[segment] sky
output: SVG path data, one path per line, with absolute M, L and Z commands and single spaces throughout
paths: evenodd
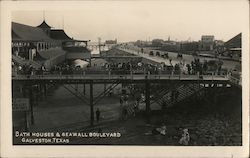
M 63 28 L 67 34 L 75 39 L 97 41 L 99 36 L 103 40 L 117 39 L 119 42 L 123 42 L 139 40 L 150 40 L 158 38 L 167 40 L 169 36 L 171 40 L 183 41 L 187 40 L 196 41 L 200 40 L 202 35 L 214 35 L 216 39 L 226 41 L 244 30 L 246 22 L 247 10 L 248 5 L 247 1 L 228 0 L 230 1 L 220 0 L 215 1 L 209 0 L 204 0 L 200 1 L 196 0 L 189 0 L 183 1 L 179 0 L 175 1 L 171 0 L 165 1 L 87 1 L 67 6 L 62 3 L 57 9 L 52 9 L 45 6 L 43 7 L 33 8 L 32 10 L 18 9 L 12 12 L 12 21 L 33 26 L 37 26 L 45 19 L 48 24 L 55 28 Z M 62 9 L 59 8 L 63 5 Z

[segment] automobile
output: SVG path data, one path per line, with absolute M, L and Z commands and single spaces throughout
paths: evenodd
M 168 53 L 164 53 L 164 54 L 160 56 L 165 59 L 167 58 L 168 59 L 169 58 Z
M 178 53 L 177 56 L 177 58 L 182 58 L 183 57 L 181 53 Z
M 156 53 L 156 56 L 160 56 L 160 52 L 158 50 Z

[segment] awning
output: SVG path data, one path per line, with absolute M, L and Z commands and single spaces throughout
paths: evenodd
M 241 48 L 232 48 L 228 50 L 232 51 L 241 51 L 243 49 Z

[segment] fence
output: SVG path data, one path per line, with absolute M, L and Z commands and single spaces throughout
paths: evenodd
M 242 86 L 242 80 L 241 76 L 238 78 L 231 76 L 233 75 L 228 75 L 228 79 L 234 84 L 241 86 Z

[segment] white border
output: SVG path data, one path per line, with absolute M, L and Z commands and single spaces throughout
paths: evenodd
M 13 146 L 12 143 L 11 98 L 11 52 L 11 28 L 11 12 L 15 10 L 66 10 L 76 8 L 81 4 L 86 2 L 52 1 L 43 2 L 39 1 L 34 2 L 30 1 L 2 1 L 0 10 L 1 14 L 1 41 L 1 73 L 1 147 L 1 157 L 233 157 L 248 157 L 249 153 L 249 13 L 249 8 L 248 1 L 246 1 L 246 8 L 242 8 L 242 16 L 245 16 L 246 20 L 244 24 L 238 24 L 245 26 L 244 32 L 242 32 L 243 50 L 242 54 L 243 78 L 242 80 L 243 86 L 243 147 L 170 147 L 156 146 L 152 147 L 146 146 L 69 146 L 25 146 Z M 113 3 L 119 3 L 118 1 Z

